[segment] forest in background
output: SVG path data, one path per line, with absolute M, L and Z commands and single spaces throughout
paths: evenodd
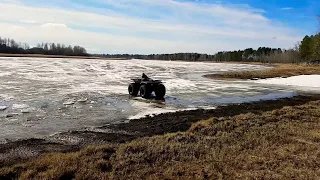
M 0 36 L 0 53 L 15 54 L 34 54 L 55 55 L 76 56 L 87 56 L 89 55 L 86 50 L 86 49 L 80 46 L 73 46 L 69 45 L 67 46 L 63 44 L 57 43 L 59 44 L 51 43 L 43 43 L 39 44 L 35 47 L 31 48 L 29 44 L 25 43 L 18 42 L 13 39 L 7 38 L 1 38 Z
M 208 54 L 190 53 L 159 54 L 142 55 L 136 54 L 94 54 L 94 56 L 99 56 L 109 58 L 126 58 L 128 59 L 133 58 L 138 59 L 161 60 L 169 60 L 173 61 L 177 60 L 188 61 L 204 61 L 227 62 L 251 62 L 274 63 L 304 63 L 320 59 L 320 32 L 315 35 L 309 36 L 305 36 L 301 41 L 296 44 L 294 48 L 288 49 L 275 48 L 265 47 L 259 47 L 258 49 L 248 48 L 243 50 L 231 51 L 225 51 L 219 52 L 213 55 Z

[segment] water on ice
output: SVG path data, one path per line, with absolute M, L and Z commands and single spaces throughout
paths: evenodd
M 0 58 L 0 140 L 21 138 L 40 137 L 63 131 L 77 130 L 89 127 L 101 126 L 110 123 L 143 117 L 143 116 L 188 109 L 203 108 L 213 108 L 220 104 L 235 103 L 292 96 L 285 88 L 256 83 L 249 81 L 226 81 L 206 79 L 201 75 L 231 71 L 256 70 L 267 68 L 259 65 L 216 63 L 194 62 L 155 61 L 143 60 L 102 60 L 68 59 L 22 58 Z M 167 90 L 166 101 L 159 104 L 137 98 L 130 98 L 127 94 L 127 86 L 131 78 L 140 77 L 143 72 L 152 78 L 163 80 Z

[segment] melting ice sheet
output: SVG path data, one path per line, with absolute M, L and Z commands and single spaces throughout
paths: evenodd
M 0 58 L 0 142 L 5 142 L 5 139 L 16 139 L 47 136 L 59 132 L 83 129 L 90 127 L 101 126 L 109 123 L 124 122 L 129 119 L 134 119 L 142 116 L 189 109 L 202 108 L 213 108 L 221 104 L 246 102 L 292 96 L 294 91 L 281 87 L 255 83 L 250 81 L 226 81 L 206 79 L 201 76 L 210 73 L 219 73 L 229 71 L 257 70 L 267 68 L 258 65 L 215 63 L 158 61 L 136 60 L 102 60 L 70 59 L 22 58 Z M 127 87 L 130 78 L 140 77 L 143 72 L 153 78 L 163 80 L 167 89 L 166 102 L 149 101 L 138 98 L 131 99 L 127 94 Z

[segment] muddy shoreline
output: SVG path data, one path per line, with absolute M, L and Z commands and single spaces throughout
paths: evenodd
M 110 143 L 124 143 L 138 138 L 188 130 L 193 123 L 202 120 L 208 119 L 212 117 L 225 117 L 232 116 L 244 113 L 253 112 L 257 113 L 266 111 L 270 111 L 281 108 L 285 106 L 291 106 L 304 104 L 308 102 L 320 99 L 320 95 L 310 95 L 304 94 L 291 98 L 287 98 L 276 100 L 263 101 L 250 103 L 238 104 L 233 104 L 225 106 L 221 106 L 216 109 L 210 110 L 205 110 L 201 109 L 195 110 L 161 114 L 153 117 L 147 117 L 140 119 L 132 120 L 127 123 L 108 125 L 98 128 L 100 131 L 70 131 L 59 134 L 60 140 L 54 138 L 50 139 L 29 139 L 10 142 L 4 144 L 0 144 L 0 167 L 1 167 L 30 159 L 38 156 L 44 153 L 53 152 L 69 152 L 76 151 L 84 147 L 91 145 L 96 145 Z M 65 141 L 60 138 L 65 136 Z

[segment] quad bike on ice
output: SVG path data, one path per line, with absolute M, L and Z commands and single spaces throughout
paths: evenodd
M 133 82 L 129 84 L 128 89 L 128 91 L 130 95 L 135 97 L 139 95 L 138 94 L 142 97 L 148 99 L 151 97 L 153 91 L 155 93 L 156 99 L 164 99 L 165 93 L 166 93 L 166 89 L 161 80 L 154 80 L 148 77 L 143 73 L 142 78 L 131 79 Z

